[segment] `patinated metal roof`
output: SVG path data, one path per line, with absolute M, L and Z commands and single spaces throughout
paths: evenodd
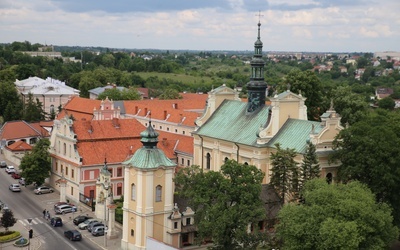
M 294 149 L 298 153 L 302 154 L 306 152 L 307 146 L 307 142 L 310 138 L 311 132 L 318 133 L 322 130 L 321 123 L 319 122 L 303 120 L 293 119 L 289 118 L 282 127 L 276 135 L 268 142 L 268 146 L 275 148 L 274 144 L 279 143 L 283 149 L 287 148 Z
M 155 169 L 161 167 L 174 167 L 177 165 L 164 155 L 164 153 L 161 149 L 157 148 L 147 148 L 141 147 L 143 148 L 138 149 L 132 157 L 128 160 L 124 162 L 123 163 L 123 164 L 142 169 Z
M 260 127 L 265 127 L 267 122 L 270 106 L 265 106 L 254 112 L 250 113 L 246 113 L 247 102 L 243 102 L 230 100 L 225 100 L 208 120 L 194 133 L 199 135 L 242 144 L 257 147 L 261 147 L 263 146 L 256 143 L 257 139 L 257 135 Z

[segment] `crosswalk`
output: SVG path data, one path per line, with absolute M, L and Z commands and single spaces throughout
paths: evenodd
M 42 224 L 45 223 L 45 220 L 41 218 L 37 217 L 36 218 L 32 218 L 31 222 L 31 226 L 32 225 Z M 29 220 L 30 219 L 21 219 L 17 221 L 20 223 L 25 227 L 26 227 L 30 225 Z

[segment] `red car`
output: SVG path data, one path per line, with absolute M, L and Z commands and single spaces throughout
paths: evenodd
M 12 178 L 16 179 L 20 179 L 22 177 L 17 173 L 13 172 L 11 175 Z

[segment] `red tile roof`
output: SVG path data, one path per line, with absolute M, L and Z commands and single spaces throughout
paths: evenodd
M 8 146 L 5 147 L 12 151 L 28 151 L 32 150 L 32 146 L 23 141 L 18 141 Z
M 49 136 L 48 132 L 44 129 L 37 123 L 30 124 L 24 121 L 9 121 L 4 124 L 1 130 L 0 134 L 0 138 L 2 139 L 9 140 L 20 139 L 30 137 L 47 137 Z

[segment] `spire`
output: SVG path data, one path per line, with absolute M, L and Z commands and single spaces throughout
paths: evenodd
M 247 113 L 251 113 L 257 110 L 265 105 L 266 94 L 267 84 L 264 80 L 264 67 L 265 63 L 262 57 L 262 50 L 263 44 L 260 38 L 260 28 L 261 24 L 259 20 L 258 24 L 258 32 L 257 39 L 254 45 L 254 53 L 253 57 L 251 61 L 251 75 L 250 80 L 247 84 L 248 94 L 248 98 Z M 259 17 L 261 16 L 259 13 Z
M 158 141 L 158 135 L 159 135 L 153 128 L 151 124 L 151 120 L 150 119 L 149 124 L 145 131 L 144 131 L 140 133 L 142 145 L 146 148 L 156 148 Z
M 109 173 L 107 163 L 106 156 L 105 158 L 103 167 L 101 171 L 103 174 L 108 176 L 109 174 L 110 176 L 110 171 Z

